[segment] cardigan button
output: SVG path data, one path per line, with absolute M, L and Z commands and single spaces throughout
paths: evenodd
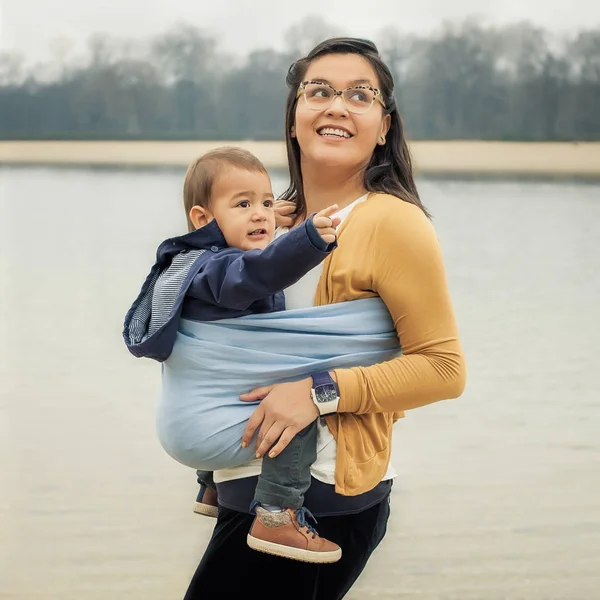
M 210 250 L 215 253 L 219 251 L 219 250 L 218 246 L 211 246 Z

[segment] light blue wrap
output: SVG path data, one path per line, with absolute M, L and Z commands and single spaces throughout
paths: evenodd
M 336 304 L 209 322 L 181 320 L 174 348 L 169 358 L 163 363 L 162 388 L 157 410 L 157 430 L 160 441 L 167 453 L 182 464 L 201 470 L 213 470 L 238 466 L 254 459 L 255 447 L 241 449 L 241 438 L 247 422 L 257 403 L 241 403 L 239 395 L 260 386 L 305 378 L 313 373 L 354 366 L 368 366 L 391 359 L 400 353 L 398 338 L 391 318 L 383 302 L 378 297 Z

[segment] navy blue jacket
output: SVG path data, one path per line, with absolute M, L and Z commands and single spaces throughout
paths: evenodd
M 337 244 L 327 244 L 317 232 L 311 218 L 272 242 L 266 249 L 245 251 L 228 247 L 216 220 L 193 232 L 164 241 L 158 248 L 156 261 L 145 281 L 140 293 L 125 317 L 123 336 L 129 351 L 137 357 L 148 357 L 160 361 L 166 360 L 172 351 L 180 318 L 202 321 L 209 321 L 284 310 L 285 306 L 283 290 L 293 284 L 327 257 Z

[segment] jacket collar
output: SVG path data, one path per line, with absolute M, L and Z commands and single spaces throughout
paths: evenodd
M 222 249 L 228 247 L 227 243 L 215 219 L 213 219 L 210 223 L 194 231 L 181 236 L 174 237 L 167 240 L 162 243 L 159 248 L 157 254 L 158 259 L 164 256 L 177 254 L 185 250 L 196 249 L 212 249 L 215 247 Z

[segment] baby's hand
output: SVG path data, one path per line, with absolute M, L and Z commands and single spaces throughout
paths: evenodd
M 274 208 L 275 212 L 276 227 L 285 227 L 289 228 L 293 227 L 296 217 L 296 203 L 290 201 L 280 200 L 275 202 Z
M 324 241 L 330 244 L 336 241 L 337 234 L 336 232 L 336 228 L 340 223 L 340 217 L 332 217 L 330 216 L 338 211 L 338 205 L 332 205 L 317 213 L 313 218 L 313 223 Z

